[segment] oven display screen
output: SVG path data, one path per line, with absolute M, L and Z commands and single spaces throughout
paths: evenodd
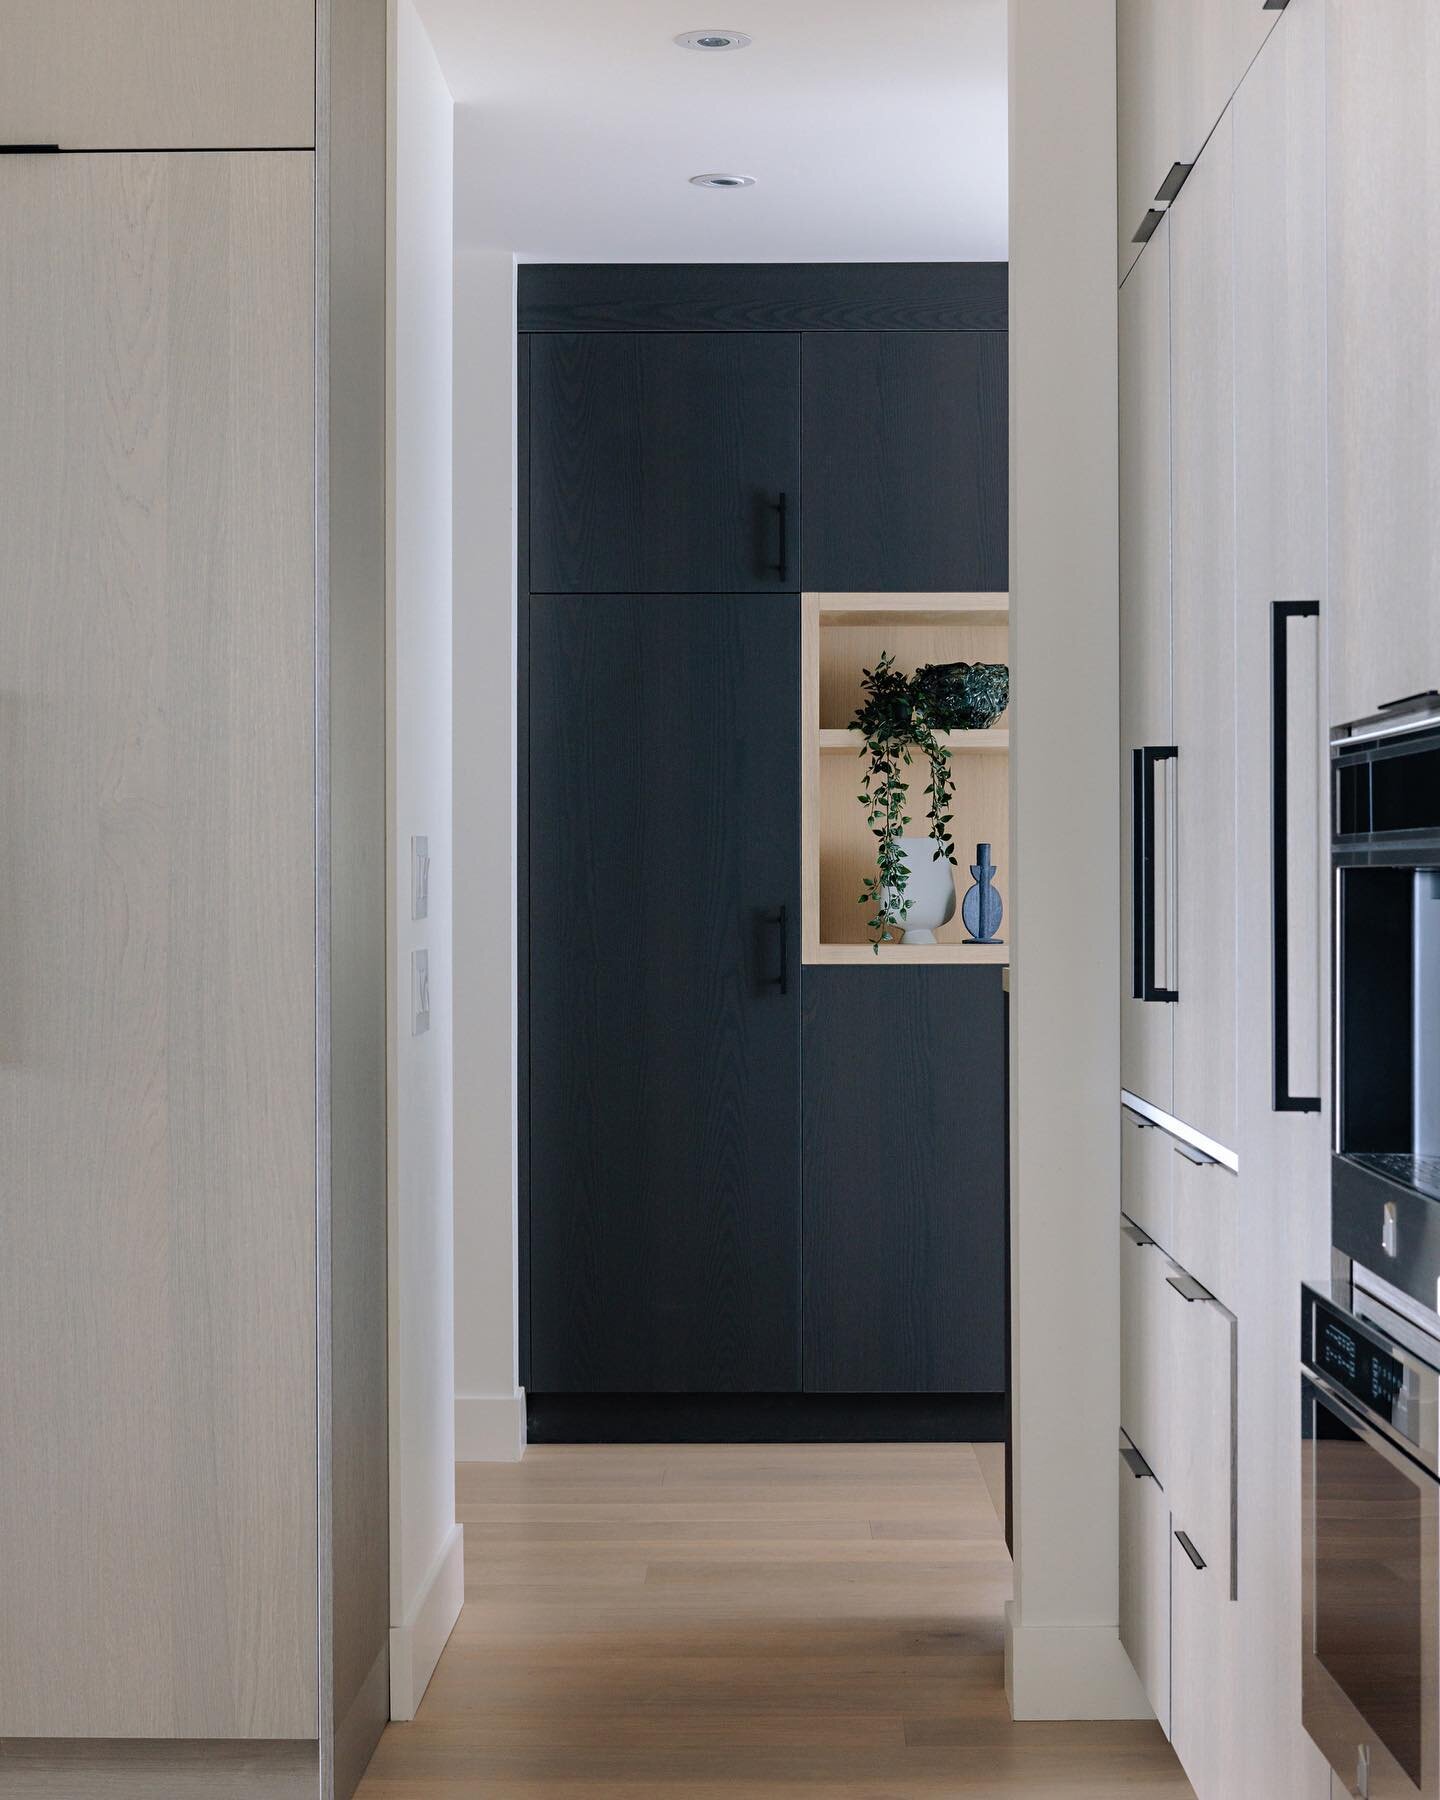
M 1373 1345 L 1337 1317 L 1316 1308 L 1314 1357 L 1317 1368 L 1355 1396 L 1375 1414 L 1388 1421 L 1393 1420 L 1395 1404 L 1403 1389 L 1405 1367 L 1395 1359 Z

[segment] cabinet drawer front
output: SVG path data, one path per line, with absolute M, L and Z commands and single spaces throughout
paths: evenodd
M 1120 1638 L 1166 1735 L 1170 1731 L 1170 1511 L 1166 1495 L 1153 1475 L 1137 1475 L 1122 1455 L 1120 1463 Z
M 1122 1107 L 1121 1116 L 1122 1185 L 1121 1192 L 1121 1211 L 1166 1250 L 1172 1248 L 1173 1214 L 1172 1192 L 1175 1162 L 1173 1140 L 1164 1131 L 1139 1119 L 1135 1114 Z
M 1162 1484 L 1168 1482 L 1171 1465 L 1171 1379 L 1174 1350 L 1170 1337 L 1174 1317 L 1173 1296 L 1165 1279 L 1173 1267 L 1159 1247 L 1130 1225 L 1122 1223 L 1120 1238 L 1121 1276 L 1121 1426 Z
M 1167 1277 L 1172 1378 L 1170 1481 L 1166 1484 L 1176 1522 L 1200 1548 L 1208 1567 L 1217 1573 L 1228 1597 L 1234 1586 L 1237 1329 L 1235 1318 L 1185 1273 L 1172 1267 Z
M 1235 1297 L 1238 1278 L 1241 1184 L 1239 1175 L 1217 1163 L 1196 1159 L 1172 1144 L 1170 1153 L 1173 1218 L 1169 1248 L 1182 1267 L 1197 1278 L 1223 1303 L 1230 1304 Z

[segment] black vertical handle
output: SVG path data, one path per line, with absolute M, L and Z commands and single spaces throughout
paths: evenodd
M 788 541 L 788 494 L 781 490 L 774 509 L 778 515 L 779 547 L 778 561 L 775 566 L 782 585 L 787 581 L 789 570 Z
M 1294 618 L 1318 618 L 1319 602 L 1312 600 L 1273 601 L 1271 623 L 1272 704 L 1271 711 L 1272 934 L 1272 1109 L 1278 1112 L 1320 1112 L 1320 1096 L 1298 1096 L 1290 1091 L 1289 947 L 1288 934 L 1289 883 L 1288 878 L 1288 623 Z
M 1134 844 L 1132 862 L 1133 900 L 1133 994 L 1139 1001 L 1172 1003 L 1179 999 L 1177 990 L 1158 986 L 1155 973 L 1158 926 L 1156 915 L 1156 865 L 1158 852 L 1155 816 L 1155 775 L 1158 764 L 1178 757 L 1176 746 L 1146 746 L 1133 750 L 1133 822 Z
M 780 970 L 778 976 L 768 978 L 765 985 L 776 986 L 782 996 L 788 995 L 788 907 L 782 904 L 774 914 L 768 917 L 766 923 L 779 928 L 780 936 Z

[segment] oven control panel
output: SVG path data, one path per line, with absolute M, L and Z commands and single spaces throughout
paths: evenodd
M 1302 1290 L 1302 1359 L 1307 1367 L 1336 1393 L 1350 1396 L 1362 1411 L 1401 1440 L 1429 1466 L 1437 1459 L 1437 1417 L 1440 1394 L 1440 1340 L 1436 1340 L 1434 1354 L 1420 1354 L 1418 1330 L 1396 1323 L 1397 1336 L 1360 1311 L 1358 1289 L 1356 1311 L 1341 1306 L 1308 1286 Z
M 1313 1366 L 1385 1420 L 1394 1421 L 1396 1405 L 1405 1388 L 1405 1365 L 1355 1330 L 1352 1324 L 1318 1304 L 1314 1316 Z

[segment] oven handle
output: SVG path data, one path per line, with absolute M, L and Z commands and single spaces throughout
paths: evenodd
M 1320 1112 L 1322 1102 L 1318 1095 L 1295 1095 L 1290 1087 L 1289 851 L 1288 758 L 1289 705 L 1288 626 L 1293 618 L 1319 618 L 1319 602 L 1314 600 L 1273 601 L 1271 613 L 1271 663 L 1272 685 L 1271 714 L 1272 936 L 1272 1110 L 1279 1112 Z

